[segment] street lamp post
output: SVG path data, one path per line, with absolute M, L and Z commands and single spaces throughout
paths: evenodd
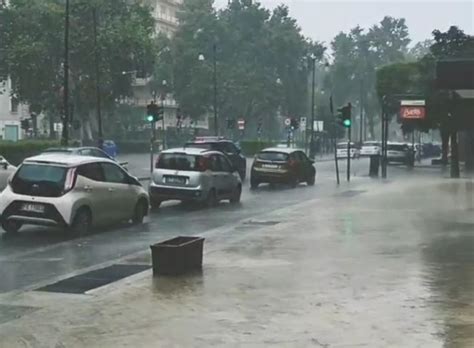
M 63 105 L 64 111 L 63 120 L 62 139 L 62 143 L 64 146 L 68 146 L 69 138 L 69 31 L 70 13 L 69 0 L 66 0 L 65 7 L 65 19 L 64 42 L 64 72 L 63 95 Z
M 163 149 L 167 148 L 166 147 L 167 137 L 166 138 L 165 119 L 164 109 L 165 105 L 165 97 L 167 84 L 167 80 L 163 80 L 162 83 L 161 103 L 162 108 L 163 112 L 162 122 L 163 134 Z
M 101 109 L 101 102 L 100 79 L 100 66 L 99 68 L 100 61 L 99 50 L 97 40 L 97 12 L 95 6 L 93 9 L 93 20 L 94 42 L 95 69 L 96 77 L 96 100 L 97 106 L 98 132 L 98 145 L 100 149 L 103 149 L 103 141 L 104 143 L 103 134 L 102 114 Z
M 316 57 L 313 53 L 310 58 L 311 58 L 312 64 L 312 89 L 311 110 L 311 125 L 310 152 L 310 156 L 313 160 L 315 158 L 314 137 L 314 132 L 315 110 L 315 79 L 316 61 Z
M 218 113 L 218 101 L 217 103 L 218 98 L 217 77 L 217 45 L 215 42 L 213 45 L 213 104 L 214 120 L 215 136 L 219 135 Z M 205 60 L 205 56 L 201 53 L 198 58 L 200 62 Z

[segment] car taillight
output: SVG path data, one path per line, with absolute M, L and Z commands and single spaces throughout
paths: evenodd
M 76 181 L 76 168 L 72 168 L 70 169 L 69 169 L 66 175 L 66 177 L 64 187 L 64 193 L 66 193 L 73 189 L 75 185 Z

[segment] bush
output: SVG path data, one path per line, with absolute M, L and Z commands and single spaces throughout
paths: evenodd
M 41 141 L 28 140 L 26 141 L 13 142 L 5 141 L 0 141 L 0 155 L 4 156 L 10 163 L 14 165 L 18 165 L 26 158 L 40 154 L 42 152 L 48 148 L 58 146 L 60 144 L 56 141 L 41 140 Z
M 276 143 L 261 141 L 254 140 L 252 141 L 242 141 L 241 140 L 240 145 L 242 152 L 245 156 L 253 156 L 257 153 L 263 149 L 274 146 L 275 144 Z

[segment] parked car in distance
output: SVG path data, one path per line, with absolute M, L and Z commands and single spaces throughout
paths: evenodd
M 16 171 L 16 167 L 11 165 L 3 156 L 0 156 L 0 192 L 4 190 L 7 185 L 9 177 Z
M 405 163 L 407 163 L 409 158 L 410 152 L 409 154 L 410 148 L 406 143 L 404 143 L 388 142 L 387 147 L 387 158 L 388 162 Z
M 337 144 L 337 158 L 347 158 L 347 142 L 342 142 Z M 359 158 L 360 156 L 360 150 L 356 145 L 355 143 L 351 143 L 350 154 L 351 158 Z
M 197 137 L 191 142 L 186 143 L 185 147 L 201 148 L 202 149 L 219 151 L 225 154 L 229 159 L 233 165 L 238 171 L 242 181 L 246 179 L 247 163 L 246 158 L 241 154 L 241 150 L 237 147 L 235 143 L 222 137 Z
M 316 172 L 314 165 L 314 161 L 310 160 L 302 150 L 290 148 L 278 148 L 268 148 L 261 151 L 256 155 L 251 170 L 250 184 L 252 189 L 256 189 L 262 183 L 278 184 L 276 183 L 288 184 L 292 187 L 296 187 L 298 183 L 305 182 L 311 186 L 315 184 Z
M 381 143 L 377 141 L 367 141 L 362 144 L 362 146 L 360 150 L 360 156 L 367 156 L 380 155 L 381 153 Z M 346 146 L 347 148 L 347 143 Z
M 148 194 L 137 179 L 131 176 L 120 166 L 114 161 L 104 158 L 57 154 L 45 154 L 26 159 L 17 170 L 6 188 L 0 195 L 0 220 L 2 228 L 8 233 L 15 233 L 24 225 L 39 225 L 66 228 L 77 234 L 87 233 L 94 226 L 111 224 L 132 219 L 134 223 L 141 223 L 148 212 L 149 204 Z
M 152 207 L 159 207 L 163 201 L 174 200 L 185 202 L 201 202 L 210 207 L 217 205 L 220 200 L 228 200 L 233 204 L 240 203 L 242 184 L 238 170 L 222 152 L 200 148 L 192 148 L 186 147 L 163 151 L 157 159 L 150 183 L 149 192 Z
M 111 156 L 104 151 L 99 148 L 95 147 L 57 147 L 55 148 L 49 148 L 42 152 L 45 154 L 52 153 L 59 154 L 63 154 L 81 156 L 87 156 L 100 158 L 113 160 L 118 163 L 122 166 L 128 171 L 128 162 L 117 162 L 116 158 Z M 105 141 L 104 144 L 105 146 Z

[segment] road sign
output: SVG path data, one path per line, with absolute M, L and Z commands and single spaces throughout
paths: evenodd
M 314 121 L 314 131 L 319 132 L 323 132 L 324 130 L 324 121 Z
M 305 130 L 306 130 L 307 124 L 307 118 L 305 117 L 301 117 L 300 120 L 300 129 Z
M 245 120 L 243 119 L 239 119 L 238 122 L 238 129 L 240 130 L 244 130 L 245 128 Z
M 286 126 L 290 126 L 291 124 L 291 119 L 290 118 L 286 118 L 284 122 Z
M 406 120 L 422 120 L 426 118 L 425 101 L 423 100 L 401 100 L 400 115 L 401 119 Z

